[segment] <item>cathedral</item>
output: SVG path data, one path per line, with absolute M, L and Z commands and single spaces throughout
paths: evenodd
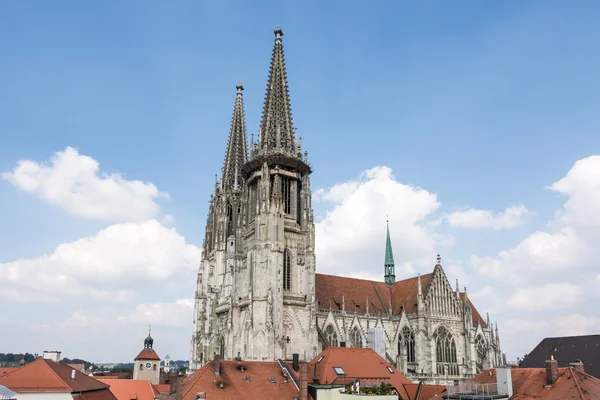
M 500 338 L 487 317 L 483 319 L 469 299 L 466 289 L 453 288 L 446 277 L 439 254 L 432 272 L 396 282 L 390 234 L 388 226 L 383 267 L 383 281 L 372 281 L 316 273 L 314 216 L 312 211 L 310 182 L 311 166 L 293 124 L 283 50 L 283 31 L 277 26 L 258 138 L 247 141 L 242 84 L 238 83 L 233 114 L 221 176 L 216 181 L 210 199 L 194 307 L 194 331 L 191 343 L 190 370 L 194 371 L 209 361 L 217 354 L 223 359 L 241 358 L 251 360 L 290 360 L 295 353 L 302 360 L 310 360 L 328 346 L 378 347 L 380 355 L 403 371 L 410 379 L 436 382 L 461 380 L 501 363 Z

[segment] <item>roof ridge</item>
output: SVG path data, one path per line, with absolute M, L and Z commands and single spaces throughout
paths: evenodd
M 73 389 L 70 385 L 66 383 L 56 371 L 48 362 L 53 362 L 56 366 L 60 365 L 51 360 L 41 359 L 42 360 L 43 360 L 45 365 L 52 370 L 52 371 L 60 381 L 64 383 L 71 391 L 72 393 Z
M 569 367 L 568 366 L 569 371 L 570 371 L 580 396 L 582 400 L 585 400 L 585 397 L 583 393 L 579 384 L 578 377 L 577 379 L 575 372 L 574 374 L 573 368 Z

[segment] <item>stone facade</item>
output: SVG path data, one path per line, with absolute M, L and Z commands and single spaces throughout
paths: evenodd
M 500 349 L 498 334 L 488 321 L 483 320 L 466 295 L 449 284 L 439 259 L 431 274 L 396 282 L 388 230 L 384 283 L 317 274 L 315 256 L 315 231 L 311 200 L 308 157 L 293 127 L 282 43 L 283 31 L 278 27 L 275 31 L 275 40 L 259 136 L 247 147 L 242 84 L 238 84 L 234 110 L 221 177 L 216 180 L 210 201 L 195 299 L 194 332 L 191 343 L 190 373 L 208 362 L 218 353 L 222 359 L 274 360 L 291 359 L 294 352 L 307 362 L 328 345 L 366 346 L 369 329 L 383 329 L 385 338 L 385 357 L 410 376 L 428 381 L 461 379 L 498 364 Z

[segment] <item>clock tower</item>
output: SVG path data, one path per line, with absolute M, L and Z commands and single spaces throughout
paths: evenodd
M 134 358 L 133 380 L 148 380 L 153 384 L 159 384 L 160 374 L 160 358 L 153 349 L 153 340 L 149 329 L 149 335 L 144 341 L 144 347 L 136 357 Z

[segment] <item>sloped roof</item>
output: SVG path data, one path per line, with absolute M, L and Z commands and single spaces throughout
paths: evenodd
M 19 369 L 16 367 L 1 367 L 0 370 L 0 377 L 8 373 L 13 372 L 13 371 Z
M 67 392 L 77 392 L 94 391 L 108 388 L 108 386 L 80 372 L 75 370 L 75 380 L 71 379 L 71 374 L 74 370 L 66 364 L 59 363 L 49 360 L 40 358 L 35 361 L 15 370 L 0 377 L 0 384 L 18 392 L 42 392 L 46 391 Z M 114 399 L 112 395 L 108 398 Z M 105 392 L 111 394 L 108 390 Z
M 160 362 L 160 358 L 154 350 L 152 349 L 145 348 L 136 356 L 134 360 L 159 360 Z
M 153 400 L 159 392 L 155 390 L 154 385 L 148 380 L 118 379 L 111 379 L 107 380 L 99 379 L 99 381 L 109 385 L 110 392 L 119 400 L 130 400 L 134 399 L 139 400 Z
M 369 381 L 384 382 L 391 384 L 403 398 L 409 398 L 403 385 L 411 383 L 403 374 L 392 365 L 388 363 L 370 348 L 362 348 L 332 347 L 330 346 L 308 363 L 308 373 L 309 381 L 316 377 L 319 384 L 329 384 L 333 383 L 350 384 L 356 378 Z M 337 374 L 334 367 L 341 367 L 344 373 L 343 376 Z
M 568 367 L 568 364 L 579 359 L 584 365 L 585 372 L 600 379 L 600 335 L 585 335 L 583 336 L 557 337 L 545 338 L 526 356 L 520 364 L 520 368 L 544 368 L 546 359 L 547 361 L 552 355 L 558 362 L 560 367 Z
M 600 379 L 594 377 L 584 372 L 579 372 L 572 368 L 559 368 L 559 376 L 552 386 L 546 386 L 546 372 L 545 368 L 512 368 L 511 373 L 513 385 L 513 396 L 511 400 L 539 399 L 548 400 L 557 400 L 572 399 L 581 400 L 600 399 Z M 496 369 L 492 369 L 481 374 L 471 380 L 478 383 L 496 383 Z
M 408 384 L 404 384 L 408 396 L 408 400 L 435 400 L 441 399 L 445 395 L 447 390 L 446 386 L 440 385 L 433 385 L 421 384 L 421 388 L 418 399 L 417 398 L 417 392 L 419 387 L 419 383 L 412 383 Z
M 153 385 L 153 386 L 157 393 L 168 393 L 170 390 L 170 384 L 156 384 L 158 385 Z
M 213 369 L 213 360 L 183 380 L 183 400 L 194 400 L 197 392 L 207 392 L 206 398 L 213 400 L 248 399 L 259 399 L 263 398 L 276 399 L 291 399 L 300 395 L 291 379 L 284 380 L 281 368 L 277 362 L 243 361 L 244 371 L 239 370 L 237 361 L 228 360 L 220 362 L 220 375 L 216 376 Z M 218 386 L 219 382 L 224 382 L 224 389 Z M 274 382 L 270 382 L 269 377 L 273 378 Z M 247 382 L 244 378 L 246 375 L 249 379 Z
M 343 310 L 342 298 L 343 296 L 346 312 L 366 313 L 367 297 L 369 304 L 369 313 L 376 314 L 387 314 L 389 309 L 390 295 L 392 302 L 392 314 L 400 315 L 404 309 L 405 313 L 417 313 L 418 277 L 414 277 L 403 280 L 396 281 L 390 289 L 385 282 L 373 281 L 360 279 L 316 273 L 316 293 L 319 309 Z M 468 297 L 467 298 L 472 310 L 474 324 L 487 325 Z M 423 293 L 430 284 L 433 274 L 429 273 L 420 276 Z M 464 302 L 464 293 L 460 292 L 461 298 Z

